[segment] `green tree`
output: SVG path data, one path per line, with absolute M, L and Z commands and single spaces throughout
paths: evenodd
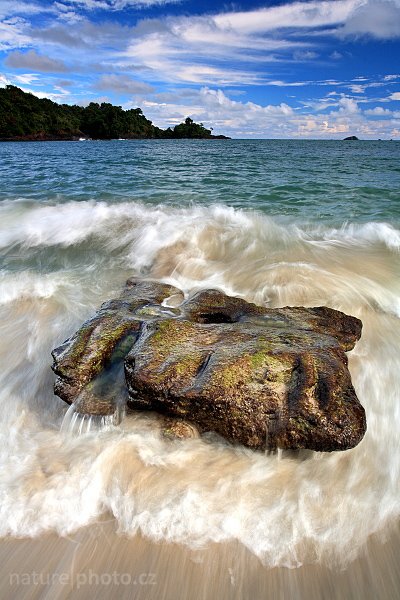
M 115 106 L 109 103 L 99 103 L 91 102 L 86 108 L 74 105 L 58 104 L 46 98 L 40 99 L 30 93 L 26 93 L 16 86 L 8 85 L 0 90 L 0 138 L 5 139 L 21 138 L 34 139 L 68 139 L 85 135 L 97 139 L 130 138 L 211 138 L 211 130 L 205 128 L 202 123 L 197 124 L 188 116 L 183 123 L 164 131 L 153 125 L 151 121 L 146 118 L 140 108 L 125 110 L 120 106 Z

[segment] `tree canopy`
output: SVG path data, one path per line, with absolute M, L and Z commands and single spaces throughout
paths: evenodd
M 193 138 L 198 139 L 211 137 L 211 130 L 205 128 L 202 123 L 198 124 L 193 121 L 190 117 L 185 118 L 185 122 L 175 126 L 173 130 L 167 128 L 166 132 L 170 137 L 177 138 Z
M 74 105 L 58 104 L 46 98 L 40 99 L 30 93 L 25 92 L 12 84 L 0 89 L 0 139 L 72 139 L 84 136 L 96 139 L 135 138 L 192 138 L 203 139 L 212 138 L 211 130 L 205 128 L 202 123 L 197 124 L 189 117 L 182 123 L 165 131 L 155 126 L 143 114 L 140 108 L 125 110 L 120 106 L 115 106 L 109 103 L 91 103 L 85 107 Z

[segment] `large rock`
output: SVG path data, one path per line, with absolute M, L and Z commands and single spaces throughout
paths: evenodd
M 325 451 L 349 449 L 359 443 L 366 430 L 365 412 L 356 396 L 347 366 L 346 351 L 351 350 L 361 334 L 361 321 L 326 307 L 309 308 L 295 307 L 267 309 L 213 290 L 201 292 L 179 305 L 183 298 L 180 291 L 168 285 L 131 279 L 120 298 L 109 302 L 71 338 L 53 352 L 54 370 L 58 376 L 54 391 L 67 402 L 75 402 L 80 412 L 91 414 L 111 414 L 118 402 L 126 403 L 131 409 L 151 410 L 196 425 L 200 431 L 215 431 L 228 440 L 256 449 L 275 448 L 295 449 L 304 448 Z

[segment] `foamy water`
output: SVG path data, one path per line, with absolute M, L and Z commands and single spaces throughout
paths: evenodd
M 0 394 L 1 398 L 0 491 L 0 535 L 36 536 L 48 530 L 67 535 L 109 513 L 114 516 L 120 533 L 140 533 L 153 540 L 168 540 L 197 549 L 213 542 L 238 540 L 268 566 L 292 566 L 313 562 L 341 566 L 356 557 L 371 534 L 391 527 L 400 514 L 399 476 L 400 376 L 400 230 L 386 222 L 347 223 L 341 227 L 277 217 L 221 206 L 174 208 L 127 202 L 67 202 L 55 205 L 14 200 L 0 204 L 0 254 L 5 264 L 0 276 Z M 363 336 L 348 358 L 355 389 L 367 412 L 368 432 L 358 448 L 342 453 L 321 454 L 312 452 L 267 454 L 229 445 L 215 436 L 172 442 L 161 438 L 156 415 L 129 413 L 118 426 L 113 422 L 80 422 L 52 392 L 51 350 L 69 336 L 105 300 L 118 294 L 128 276 L 143 276 L 174 284 L 188 295 L 201 288 L 215 287 L 265 306 L 327 305 L 363 319 Z

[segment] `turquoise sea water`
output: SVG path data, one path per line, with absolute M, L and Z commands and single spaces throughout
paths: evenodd
M 337 565 L 356 558 L 371 534 L 393 528 L 400 514 L 400 436 L 400 180 L 400 144 L 396 142 L 264 141 L 153 141 L 10 143 L 0 145 L 0 390 L 2 413 L 0 455 L 0 535 L 37 535 L 48 530 L 68 534 L 109 514 L 120 532 L 199 548 L 213 542 L 240 541 L 267 566 L 296 566 L 312 562 Z M 252 452 L 211 437 L 172 443 L 160 437 L 156 417 L 133 412 L 116 428 L 92 429 L 79 436 L 70 423 L 64 403 L 53 395 L 50 351 L 68 337 L 104 301 L 118 294 L 127 278 L 135 275 L 169 282 L 181 288 L 187 296 L 202 288 L 215 287 L 265 306 L 330 306 L 361 318 L 364 326 L 361 340 L 349 355 L 349 366 L 357 393 L 367 412 L 368 432 L 358 448 L 344 453 L 292 455 Z
M 400 185 L 400 143 L 394 142 L 362 141 L 358 142 L 267 140 L 219 140 L 211 141 L 189 140 L 134 140 L 102 142 L 13 143 L 0 145 L 0 199 L 23 198 L 55 203 L 69 200 L 130 201 L 186 207 L 195 204 L 207 205 L 219 203 L 240 208 L 260 210 L 270 215 L 289 215 L 303 220 L 318 219 L 335 223 L 351 220 L 358 221 L 400 219 L 399 189 Z

